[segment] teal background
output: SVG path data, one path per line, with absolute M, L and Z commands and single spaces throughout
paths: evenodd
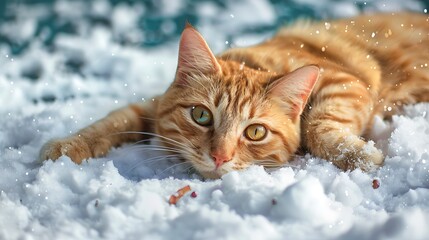
M 151 48 L 170 41 L 177 38 L 187 20 L 194 25 L 198 25 L 199 19 L 197 14 L 196 3 L 201 2 L 209 2 L 209 0 L 188 0 L 184 1 L 186 5 L 185 10 L 170 16 L 164 16 L 161 12 L 163 7 L 158 0 L 109 0 L 112 6 L 125 3 L 132 4 L 138 3 L 143 5 L 147 11 L 141 15 L 138 24 L 143 33 L 146 37 L 138 45 L 144 48 Z M 77 31 L 73 19 L 64 19 L 54 13 L 53 8 L 55 0 L 0 0 L 0 25 L 13 21 L 15 17 L 13 9 L 20 5 L 35 6 L 44 5 L 48 11 L 46 15 L 37 19 L 37 28 L 34 37 L 40 37 L 42 32 L 49 32 L 48 36 L 43 36 L 43 43 L 49 47 L 59 33 L 66 33 L 73 34 Z M 234 34 L 239 35 L 245 33 L 258 33 L 266 31 L 272 31 L 281 25 L 290 22 L 299 17 L 304 17 L 316 19 L 327 17 L 324 12 L 318 12 L 309 4 L 301 3 L 293 1 L 269 0 L 276 12 L 276 20 L 273 24 L 238 29 Z M 5 43 L 10 46 L 11 54 L 15 55 L 20 53 L 25 50 L 31 40 L 20 42 L 14 40 L 0 32 L 0 43 Z M 110 19 L 98 16 L 84 15 L 85 18 L 92 24 L 110 25 Z M 160 31 L 160 26 L 166 21 L 175 23 L 175 31 L 167 33 Z M 227 0 L 210 0 L 213 3 L 220 7 L 226 8 L 226 4 Z M 367 2 L 363 1 L 351 1 L 361 10 L 364 8 Z M 429 0 L 421 0 L 422 5 L 429 9 Z M 118 38 L 117 41 L 124 45 L 131 44 L 124 39 Z M 334 5 L 345 1 L 332 1 Z M 92 1 L 83 1 L 84 4 L 90 4 Z M 70 11 L 80 11 L 74 9 Z

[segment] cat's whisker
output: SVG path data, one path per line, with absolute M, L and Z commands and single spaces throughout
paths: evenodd
M 180 158 L 181 155 L 179 154 L 171 154 L 169 155 L 165 155 L 157 156 L 145 159 L 141 162 L 146 163 L 160 162 L 158 161 L 162 160 L 169 160 L 173 158 Z
M 188 138 L 184 138 L 184 140 L 185 140 L 190 144 L 190 147 L 195 149 L 196 147 Z M 189 147 L 189 146 L 187 146 L 187 150 Z
M 199 162 L 198 160 L 198 165 L 201 167 L 208 169 L 211 169 L 207 171 L 210 171 L 213 167 L 213 166 L 202 160 L 200 160 Z
M 169 170 L 176 167 L 186 164 L 190 164 L 190 163 L 186 161 L 184 162 L 174 164 L 171 166 L 165 169 L 161 172 L 158 174 L 160 175 Z
M 182 151 L 170 149 L 154 148 L 135 148 L 132 150 L 140 152 L 149 151 L 147 152 L 154 151 L 165 152 L 180 153 L 178 154 L 182 153 Z
M 284 166 L 285 165 L 273 165 L 261 163 L 257 163 L 259 164 L 255 164 L 261 166 L 268 168 L 280 168 Z
M 154 151 L 158 151 L 168 153 L 177 153 L 181 154 L 185 153 L 192 154 L 192 152 L 187 148 L 185 148 L 181 146 L 175 147 L 177 148 L 171 147 L 169 147 L 161 145 L 141 145 L 137 144 L 145 141 L 145 140 L 142 140 L 130 145 L 130 146 L 124 149 L 129 150 L 135 150 L 140 152 L 141 151 L 149 151 L 147 152 Z M 126 156 L 128 156 L 130 154 L 132 154 L 128 151 L 127 150 Z M 146 139 L 146 140 L 150 140 L 151 139 Z M 118 151 L 121 152 L 121 150 Z
M 254 163 L 257 165 L 264 166 L 262 167 L 268 168 L 271 170 L 276 170 L 284 167 L 288 167 L 296 169 L 300 169 L 302 167 L 293 165 L 288 162 L 282 163 L 280 163 L 274 159 L 264 159 L 266 160 L 261 160 Z M 294 154 L 292 157 L 295 156 Z
M 193 152 L 189 151 L 191 152 L 186 153 L 188 154 L 183 156 L 183 157 L 188 160 L 187 162 L 198 165 L 199 166 L 210 170 L 207 171 L 209 171 L 213 168 L 213 165 L 211 165 L 207 162 L 199 155 L 197 153 Z
M 133 149 L 144 150 L 160 150 L 181 152 L 181 149 L 169 147 L 156 145 L 134 145 L 126 148 L 128 151 L 128 149 L 135 150 Z
M 123 131 L 125 132 L 120 132 L 112 134 L 112 135 L 117 134 L 137 134 L 146 135 L 154 137 L 156 137 L 169 141 L 170 144 L 173 143 L 177 144 L 177 146 L 188 147 L 188 146 L 173 139 L 163 136 L 162 135 L 150 132 L 138 131 Z
M 143 143 L 143 144 L 148 142 L 149 143 L 154 139 L 148 138 L 150 139 L 145 139 L 134 142 L 132 145 L 136 145 L 137 144 Z
M 280 163 L 277 161 L 273 159 L 265 159 L 263 160 L 259 160 L 255 162 L 254 163 L 254 164 L 259 165 L 266 167 L 281 167 L 285 165 L 285 163 Z
M 190 149 L 194 148 L 194 149 L 196 148 L 194 144 L 188 139 L 186 138 L 184 138 L 182 139 L 188 141 L 190 145 L 189 146 L 185 144 L 179 145 L 178 145 L 174 143 L 168 142 L 164 143 L 170 146 L 172 146 L 172 148 L 174 148 L 178 150 L 180 150 L 184 152 L 189 152 L 190 150 Z M 161 141 L 163 141 L 162 138 Z
M 154 157 L 142 160 L 143 161 L 139 161 L 131 166 L 125 173 L 128 174 L 133 170 L 139 166 L 145 164 L 149 164 L 155 162 L 163 161 L 166 160 L 170 160 L 171 158 L 175 158 L 180 156 L 181 155 L 174 154 L 172 155 L 166 155 Z
M 187 173 L 188 174 L 189 174 L 191 170 L 195 169 L 192 164 L 191 165 L 183 169 L 183 171 Z
M 163 146 L 165 145 L 153 144 L 138 144 L 144 142 L 149 142 L 152 140 L 150 139 L 144 139 L 146 140 L 141 140 L 136 142 L 130 145 L 133 147 L 139 147 L 146 148 L 144 147 L 154 146 L 160 148 L 175 150 L 180 151 L 180 150 L 184 152 L 188 151 L 190 149 L 186 146 L 179 145 L 172 143 L 167 143 L 173 147 Z M 162 142 L 162 139 L 161 140 Z
M 179 156 L 183 153 L 182 152 L 177 150 L 171 149 L 166 149 L 150 147 L 146 148 L 145 146 L 142 146 L 142 148 L 139 148 L 139 146 L 134 146 L 126 149 L 128 151 L 124 152 L 125 149 L 118 151 L 120 156 L 123 158 L 127 158 L 133 153 L 137 153 L 142 151 L 146 151 L 150 152 L 151 151 L 153 152 L 158 151 L 164 153 L 166 153 L 160 156 L 168 156 L 167 154 L 178 156 Z

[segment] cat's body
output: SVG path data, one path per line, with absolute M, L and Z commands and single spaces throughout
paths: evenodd
M 372 165 L 380 165 L 384 161 L 381 152 L 361 138 L 370 128 L 373 117 L 377 115 L 387 118 L 396 113 L 400 106 L 429 100 L 429 19 L 428 15 L 408 14 L 387 14 L 358 17 L 353 19 L 316 23 L 302 22 L 283 29 L 271 39 L 256 46 L 228 50 L 215 58 L 201 36 L 191 26 L 185 29 L 181 40 L 176 78 L 165 94 L 145 104 L 134 105 L 115 111 L 105 118 L 72 136 L 64 139 L 52 141 L 45 145 L 41 152 L 42 159 L 55 159 L 64 154 L 70 156 L 74 162 L 80 163 L 82 159 L 104 155 L 112 147 L 128 141 L 135 141 L 153 134 L 139 134 L 130 132 L 156 133 L 163 141 L 166 151 L 178 152 L 206 177 L 218 177 L 231 170 L 242 169 L 252 164 L 260 164 L 268 167 L 279 166 L 287 162 L 300 146 L 307 148 L 312 154 L 328 160 L 343 169 L 368 168 Z

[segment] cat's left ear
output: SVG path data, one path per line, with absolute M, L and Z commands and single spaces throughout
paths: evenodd
M 290 113 L 293 118 L 297 117 L 301 114 L 314 87 L 318 79 L 319 75 L 319 67 L 314 65 L 308 65 L 300 68 L 276 80 L 269 85 L 268 90 L 270 96 L 274 98 L 278 98 L 286 104 L 290 109 Z
M 177 70 L 176 75 L 176 82 L 185 83 L 186 81 L 185 79 L 187 75 L 194 73 L 209 74 L 220 72 L 221 68 L 217 60 L 204 39 L 197 30 L 192 27 L 188 22 L 181 36 L 179 48 L 179 53 Z

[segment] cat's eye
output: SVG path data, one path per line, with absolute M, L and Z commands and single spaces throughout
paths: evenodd
M 191 110 L 191 115 L 194 121 L 198 124 L 202 126 L 208 126 L 212 124 L 212 115 L 210 111 L 206 108 L 202 106 L 193 106 Z
M 267 130 L 264 125 L 260 124 L 253 124 L 249 126 L 248 126 L 245 131 L 245 136 L 250 140 L 255 141 L 259 141 L 265 138 L 267 134 Z

